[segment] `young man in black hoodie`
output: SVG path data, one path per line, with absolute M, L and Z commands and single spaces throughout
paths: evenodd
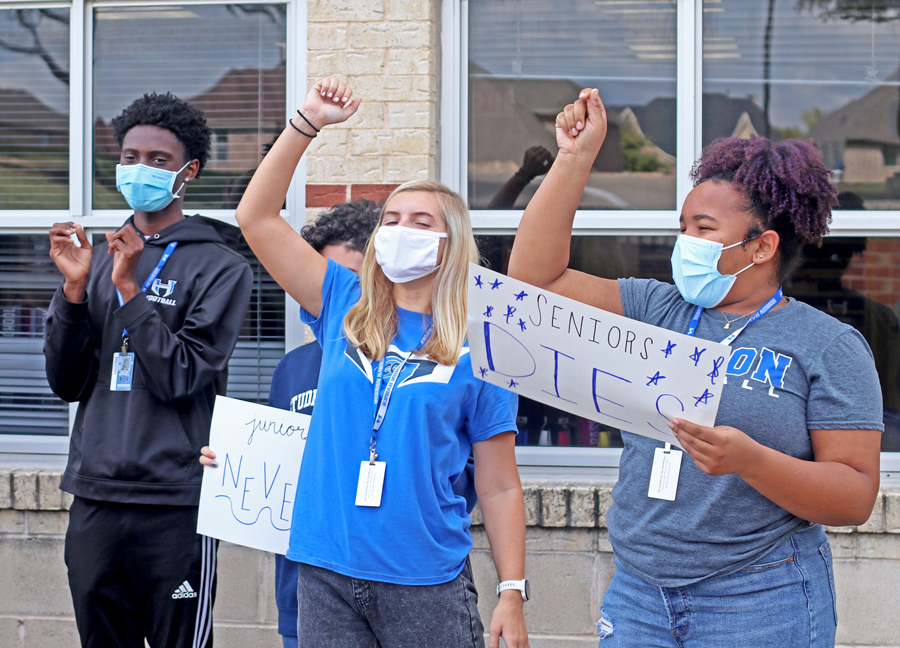
M 55 224 L 50 231 L 51 255 L 65 279 L 53 298 L 47 318 L 45 346 L 47 378 L 56 395 L 79 404 L 72 434 L 69 461 L 60 487 L 74 495 L 64 552 L 78 629 L 84 647 L 143 647 L 145 636 L 151 645 L 171 648 L 212 646 L 212 611 L 216 580 L 216 541 L 195 533 L 202 471 L 195 457 L 207 442 L 215 395 L 225 393 L 228 360 L 233 352 L 252 289 L 252 271 L 244 258 L 225 244 L 229 227 L 201 216 L 185 217 L 182 208 L 185 188 L 202 170 L 209 153 L 211 131 L 199 110 L 174 96 L 150 94 L 138 99 L 112 122 L 121 150 L 116 183 L 135 213 L 118 231 L 106 235 L 107 241 L 93 248 L 81 227 L 73 223 Z

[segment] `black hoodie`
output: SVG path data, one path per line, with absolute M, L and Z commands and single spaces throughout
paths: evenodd
M 63 400 L 79 403 L 72 434 L 68 463 L 60 488 L 78 496 L 96 500 L 143 504 L 198 505 L 201 479 L 200 448 L 207 444 L 215 395 L 225 393 L 228 361 L 234 350 L 251 293 L 253 276 L 247 260 L 228 247 L 220 234 L 224 224 L 196 215 L 179 221 L 147 239 L 136 273 L 140 285 L 151 274 L 171 241 L 179 243 L 147 293 L 138 295 L 120 307 L 111 278 L 113 258 L 105 241 L 94 246 L 85 303 L 70 303 L 59 288 L 51 301 L 46 324 L 44 351 L 50 388 Z M 113 355 L 121 350 L 124 326 L 129 331 L 129 351 L 136 354 L 131 391 L 110 391 Z

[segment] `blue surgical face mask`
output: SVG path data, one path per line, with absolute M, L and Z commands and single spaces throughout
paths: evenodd
M 717 267 L 722 251 L 738 246 L 757 237 L 752 237 L 726 247 L 721 243 L 682 234 L 678 238 L 674 247 L 671 260 L 674 281 L 683 298 L 688 302 L 706 308 L 715 307 L 725 298 L 736 280 L 737 275 L 752 267 L 752 263 L 733 275 L 724 275 L 719 272 Z
M 143 212 L 156 212 L 162 210 L 178 197 L 178 193 L 185 185 L 184 181 L 176 193 L 172 192 L 175 180 L 178 174 L 188 166 L 190 161 L 177 171 L 171 171 L 140 164 L 123 165 L 117 163 L 116 170 L 116 180 L 117 188 L 124 197 L 132 209 Z

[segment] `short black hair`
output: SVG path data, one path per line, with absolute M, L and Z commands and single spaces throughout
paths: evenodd
M 189 161 L 195 159 L 199 160 L 200 166 L 198 172 L 198 176 L 209 158 L 212 130 L 207 124 L 202 112 L 191 104 L 169 93 L 162 94 L 150 93 L 138 98 L 119 115 L 112 120 L 115 138 L 121 148 L 125 135 L 134 127 L 140 125 L 151 125 L 167 129 L 172 132 L 184 147 Z
M 344 245 L 355 251 L 364 252 L 368 240 L 380 216 L 380 207 L 373 201 L 362 198 L 355 201 L 336 205 L 318 217 L 315 222 L 302 227 L 301 235 L 317 252 L 321 252 L 327 245 Z

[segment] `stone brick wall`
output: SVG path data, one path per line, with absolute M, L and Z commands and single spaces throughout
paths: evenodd
M 527 570 L 533 598 L 525 607 L 532 648 L 596 647 L 595 623 L 600 600 L 615 570 L 604 517 L 611 502 L 611 483 L 523 481 L 527 518 Z M 0 471 L 0 648 L 76 648 L 78 644 L 63 558 L 63 542 L 71 497 L 58 490 L 60 471 L 15 469 Z M 864 526 L 828 528 L 835 561 L 839 617 L 838 642 L 843 646 L 874 646 L 900 648 L 900 544 L 900 485 L 883 487 L 871 518 Z M 274 592 L 274 562 L 273 555 L 222 542 L 219 551 L 219 579 L 215 615 L 216 645 L 222 648 L 279 648 Z M 483 619 L 488 620 L 497 598 L 493 594 L 497 581 L 487 539 L 476 508 L 474 518 L 472 561 L 480 596 L 479 606 Z
M 434 0 L 371 0 L 361 3 L 350 0 L 309 0 L 308 5 L 308 87 L 322 76 L 337 76 L 346 80 L 363 100 L 359 112 L 345 124 L 329 127 L 318 136 L 309 150 L 307 166 L 307 207 L 326 207 L 359 197 L 365 197 L 381 202 L 399 184 L 407 180 L 435 178 L 439 34 L 438 25 L 438 3 Z

